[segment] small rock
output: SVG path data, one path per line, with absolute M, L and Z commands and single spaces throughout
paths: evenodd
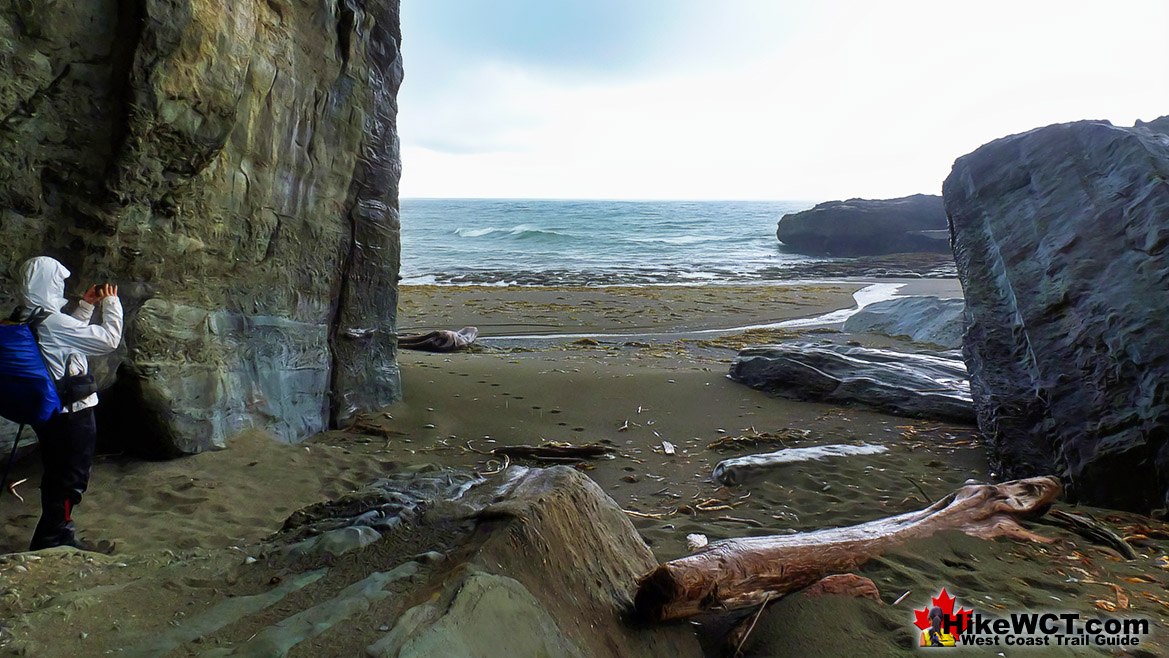
M 706 535 L 698 533 L 694 533 L 686 535 L 686 539 L 689 550 L 696 550 L 704 547 L 708 545 L 709 541 Z

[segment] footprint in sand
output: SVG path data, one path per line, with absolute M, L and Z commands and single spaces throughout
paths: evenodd
M 188 507 L 193 509 L 201 503 L 208 501 L 209 497 L 199 496 L 190 496 L 163 490 L 156 493 L 156 498 L 160 505 L 154 509 L 159 511 L 172 510 L 178 508 L 184 508 Z

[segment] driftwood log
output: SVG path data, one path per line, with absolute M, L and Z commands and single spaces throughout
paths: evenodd
M 505 456 L 513 458 L 524 458 L 547 461 L 579 461 L 583 459 L 599 457 L 616 451 L 613 447 L 595 444 L 581 446 L 561 445 L 552 445 L 532 446 L 528 445 L 506 446 L 493 449 L 490 454 L 501 456 Z
M 750 607 L 806 587 L 830 574 L 850 572 L 868 560 L 908 540 L 927 537 L 942 530 L 955 529 L 980 538 L 1004 536 L 1047 542 L 1054 541 L 1030 532 L 1019 525 L 1018 520 L 1042 516 L 1061 493 L 1060 481 L 1051 477 L 1036 477 L 993 485 L 967 485 L 922 510 L 852 526 L 800 534 L 729 539 L 713 543 L 697 554 L 664 563 L 639 579 L 634 602 L 636 615 L 650 621 L 680 619 L 706 613 Z
M 749 478 L 786 465 L 814 460 L 821 461 L 827 458 L 885 453 L 889 449 L 884 445 L 863 443 L 859 445 L 842 444 L 782 449 L 774 452 L 741 456 L 720 461 L 713 470 L 712 477 L 715 481 L 728 486 L 740 485 Z
M 477 339 L 478 331 L 477 327 L 465 327 L 457 331 L 441 330 L 420 334 L 399 336 L 398 346 L 403 349 L 407 349 L 431 352 L 453 352 L 471 345 Z

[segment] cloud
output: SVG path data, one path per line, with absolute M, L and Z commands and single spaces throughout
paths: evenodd
M 618 40 L 625 44 L 641 29 L 647 47 L 634 53 L 627 67 L 608 68 L 608 59 L 590 69 L 587 37 L 622 14 L 605 15 L 576 31 L 569 26 L 558 32 L 566 43 L 540 62 L 531 43 L 515 45 L 528 27 L 481 24 L 479 37 L 419 63 L 409 49 L 411 34 L 406 23 L 407 81 L 400 97 L 404 195 L 625 198 L 826 198 L 899 196 L 917 192 L 937 192 L 954 159 L 995 138 L 1053 122 L 1099 117 L 1126 124 L 1169 111 L 1169 81 L 1156 74 L 1156 65 L 1169 59 L 1169 44 L 1160 33 L 1169 20 L 1169 6 L 1157 2 L 1113 4 L 1107 13 L 1076 3 L 831 2 L 807 4 L 798 13 L 780 3 L 736 2 L 716 6 L 682 2 L 652 30 L 641 16 Z M 494 35 L 512 40 L 473 57 L 475 44 Z M 607 3 L 547 3 L 587 8 Z M 490 12 L 464 16 L 487 22 Z M 462 39 L 465 25 L 446 38 Z

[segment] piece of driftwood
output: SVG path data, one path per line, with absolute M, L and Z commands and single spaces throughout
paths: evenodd
M 1070 514 L 1059 510 L 1050 510 L 1048 523 L 1066 528 L 1085 538 L 1111 547 L 1121 554 L 1125 559 L 1132 560 L 1138 558 L 1135 550 L 1117 534 L 1099 522 L 1087 517 Z
M 465 327 L 457 331 L 440 330 L 422 334 L 400 336 L 398 340 L 398 346 L 403 349 L 407 349 L 432 352 L 451 352 L 468 346 L 474 342 L 478 334 L 477 327 Z
M 713 470 L 712 479 L 729 487 L 742 483 L 751 477 L 790 464 L 811 461 L 821 461 L 831 457 L 879 454 L 888 451 L 885 445 L 863 443 L 859 445 L 842 444 L 783 449 L 774 452 L 736 457 L 720 461 Z
M 1017 521 L 1042 516 L 1061 493 L 1060 481 L 1052 477 L 1036 477 L 994 485 L 966 485 L 925 509 L 854 526 L 798 534 L 728 539 L 712 543 L 701 552 L 662 564 L 639 579 L 634 604 L 637 615 L 646 620 L 657 621 L 685 618 L 705 613 L 745 608 L 761 604 L 766 599 L 804 588 L 830 574 L 851 572 L 866 561 L 905 541 L 927 537 L 941 530 L 955 529 L 980 538 L 1004 536 L 1046 542 L 1055 541 L 1027 531 Z
M 556 445 L 534 446 L 527 445 L 505 446 L 493 449 L 491 453 L 498 456 L 507 456 L 513 458 L 525 458 L 549 461 L 577 461 L 577 460 L 597 457 L 615 452 L 614 448 L 607 446 L 595 444 L 581 446 L 560 446 Z

